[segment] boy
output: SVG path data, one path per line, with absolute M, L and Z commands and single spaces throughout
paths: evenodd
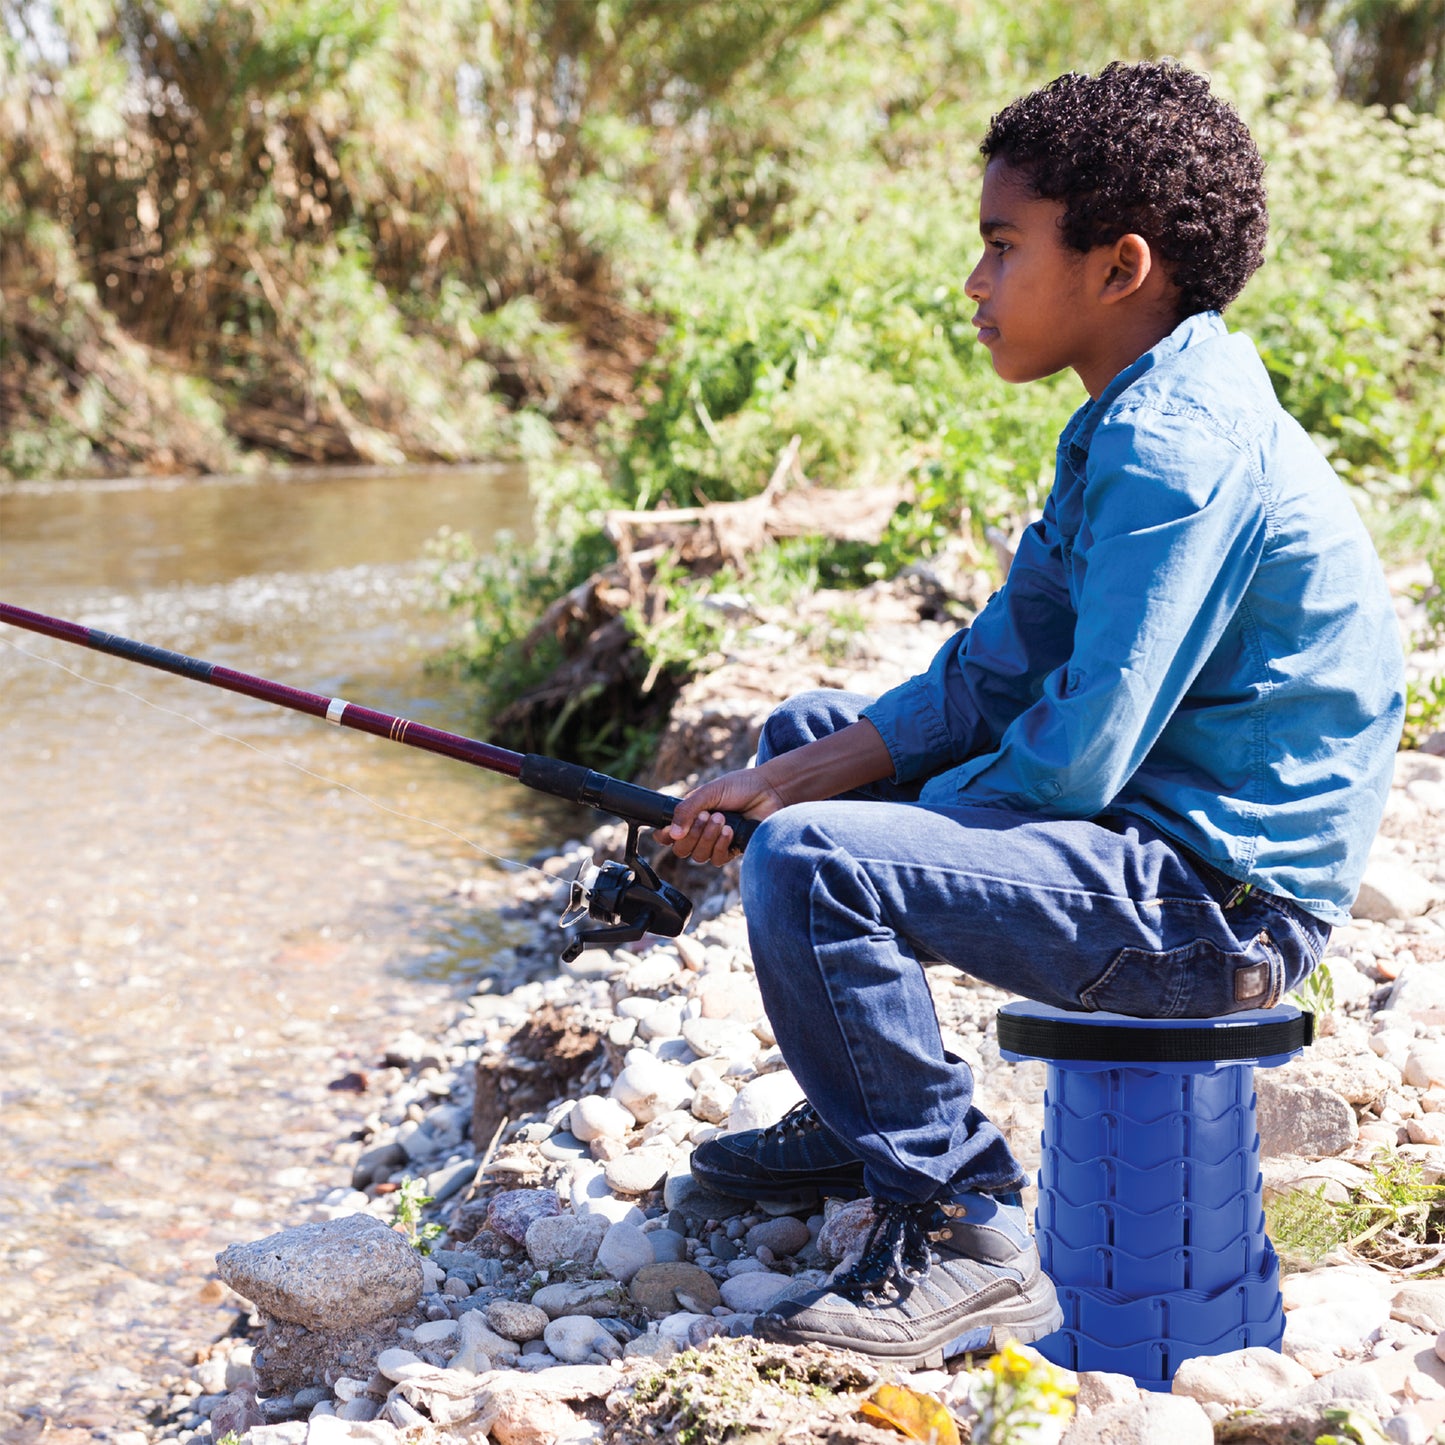
M 1022 1173 L 1000 1132 L 974 1107 L 971 1070 L 943 1049 L 921 964 L 939 961 L 1049 1005 L 1149 1017 L 1208 1016 L 1273 1005 L 1317 965 L 1332 924 L 1346 919 L 1385 800 L 1402 719 L 1402 663 L 1393 612 L 1375 556 L 1345 491 L 1301 428 L 1279 408 L 1253 345 L 1219 320 L 1260 262 L 1267 224 L 1261 160 L 1244 124 L 1200 77 L 1169 61 L 1066 75 L 1005 108 L 990 124 L 980 215 L 983 255 L 966 282 L 981 340 L 1001 377 L 1023 383 L 1072 367 L 1090 394 L 1060 436 L 1054 488 L 998 593 L 922 674 L 876 700 L 832 692 L 794 698 L 767 721 L 755 766 L 708 782 L 685 798 L 665 839 L 678 855 L 722 863 L 731 837 L 715 809 L 764 818 L 743 859 L 743 894 L 759 984 L 780 1045 L 808 1100 L 776 1126 L 709 1140 L 693 1154 L 693 1174 L 715 1189 L 757 1199 L 870 1194 L 876 1219 L 861 1258 L 822 1289 L 794 1287 L 755 1323 L 764 1338 L 847 1346 L 910 1367 L 1058 1328 L 1062 1317 L 1017 1203 Z

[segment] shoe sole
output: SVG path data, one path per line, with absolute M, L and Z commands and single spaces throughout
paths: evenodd
M 1029 1343 L 1053 1333 L 1063 1326 L 1064 1316 L 1051 1282 L 1041 1276 L 1029 1292 L 989 1307 L 989 1322 L 969 1326 L 939 1342 L 861 1341 L 855 1336 L 841 1333 L 790 1331 L 779 1321 L 780 1328 L 769 1329 L 769 1318 L 760 1314 L 757 1321 L 759 1337 L 775 1343 L 798 1345 L 809 1343 L 849 1350 L 875 1360 L 884 1360 L 908 1370 L 941 1368 L 948 1359 L 967 1353 L 993 1353 L 1010 1341 Z

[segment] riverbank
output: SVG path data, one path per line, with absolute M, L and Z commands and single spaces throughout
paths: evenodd
M 277 1290 L 247 1245 L 261 1232 L 238 1226 L 220 1274 L 249 1298 L 213 1280 L 218 1308 L 234 1310 L 235 1330 L 166 1381 L 147 1416 L 98 1431 L 117 1445 L 218 1440 L 232 1431 L 249 1445 L 493 1439 L 507 1445 L 563 1440 L 721 1439 L 728 1427 L 794 1431 L 789 1439 L 888 1440 L 861 1410 L 878 1377 L 850 1356 L 759 1349 L 746 1336 L 752 1315 L 792 1280 L 823 1276 L 858 1236 L 857 1205 L 774 1213 L 700 1192 L 686 1169 L 689 1150 L 713 1131 L 772 1121 L 799 1098 L 761 1012 L 732 871 L 685 870 L 696 923 L 681 939 L 585 953 L 559 968 L 556 916 L 584 853 L 618 848 L 618 828 L 540 855 L 503 910 L 510 943 L 489 953 L 487 977 L 442 1024 L 401 1029 L 350 1077 L 361 1127 L 297 1175 L 291 1226 L 259 1253 L 283 1259 L 287 1288 Z M 1327 956 L 1332 998 L 1317 995 L 1322 1037 L 1296 1064 L 1257 1075 L 1265 1177 L 1276 1243 L 1287 1261 L 1285 1349 L 1198 1362 L 1179 1371 L 1172 1396 L 1143 1396 L 1119 1377 L 1082 1375 L 1067 1442 L 1282 1440 L 1329 1428 L 1326 1410 L 1349 1407 L 1399 1441 L 1424 1441 L 1445 1418 L 1445 1290 L 1434 1227 L 1413 1240 L 1406 1214 L 1365 1242 L 1310 1258 L 1308 1234 L 1335 1219 L 1329 1200 L 1367 1200 L 1382 1161 L 1407 1160 L 1423 1185 L 1444 1177 L 1445 1041 L 1445 756 L 1403 752 L 1355 924 L 1335 932 Z M 880 688 L 918 668 L 943 634 L 902 586 L 878 589 L 851 656 L 798 663 L 795 642 L 807 619 L 764 619 L 730 662 L 683 694 L 658 759 L 681 779 L 744 756 L 771 701 L 806 685 Z M 993 1020 L 1004 995 L 942 968 L 928 971 L 949 1045 L 977 1069 L 981 1102 L 1032 1168 L 1041 1124 L 1042 1066 L 1001 1063 Z M 999 1366 L 918 1372 L 899 1382 L 991 1440 L 978 1414 L 991 1389 L 1032 1390 L 1045 1405 L 1062 1383 L 1005 1358 Z M 384 1278 L 416 1283 L 390 1295 L 336 1264 L 354 1244 L 317 1241 L 314 1230 L 372 1230 L 400 1255 Z M 96 1431 L 60 1418 L 46 1439 L 87 1439 Z M 1291 1211 L 1278 1201 L 1319 1188 L 1325 1199 Z M 1252 1436 L 1228 1418 L 1244 1406 L 1256 1411 Z
M 483 886 L 460 864 L 415 879 L 426 906 L 460 918 L 481 906 L 497 923 L 472 986 L 404 1019 L 370 1016 L 375 1047 L 346 1057 L 296 1042 L 269 1062 L 269 1078 L 312 1105 L 311 1134 L 273 1139 L 269 1186 L 224 1199 L 225 1188 L 129 1225 L 167 1250 L 189 1251 L 212 1335 L 168 1329 L 169 1371 L 147 1381 L 119 1362 L 135 1344 L 137 1311 L 166 1316 L 175 1295 L 116 1296 L 116 1314 L 84 1313 L 76 1328 L 115 1333 L 113 1378 L 26 1380 L 7 1439 L 140 1445 L 218 1441 L 231 1431 L 250 1445 L 495 1439 L 505 1445 L 577 1438 L 630 1442 L 708 1422 L 798 1427 L 801 1438 L 886 1439 L 857 1414 L 875 1375 L 849 1357 L 770 1351 L 760 1358 L 745 1331 L 769 1292 L 834 1264 L 859 1226 L 855 1208 L 775 1215 L 695 1191 L 685 1157 L 710 1131 L 776 1119 L 799 1096 L 763 1018 L 736 894 L 736 870 L 675 870 L 696 905 L 687 935 L 558 962 L 565 881 L 588 850 L 618 850 L 615 827 L 537 857 L 519 884 Z M 1415 1161 L 1427 1182 L 1445 1174 L 1445 895 L 1445 757 L 1404 752 L 1355 926 L 1336 932 L 1327 957 L 1335 994 L 1319 1041 L 1299 1063 L 1259 1077 L 1269 1195 L 1299 1185 L 1357 1199 L 1381 1158 Z M 1408 1274 L 1433 1252 L 1306 1258 L 1275 1233 L 1287 1261 L 1285 1353 L 1182 1374 L 1189 1396 L 1147 1406 L 1120 1380 L 1082 1376 L 1072 1442 L 1140 1437 L 1106 1432 L 1139 1417 L 1184 1442 L 1246 1402 L 1291 1418 L 1339 1399 L 1358 1403 L 1405 1440 L 1445 1417 L 1445 1370 L 1435 1354 L 1436 1326 L 1445 1324 L 1445 1282 Z M 877 690 L 921 668 L 951 625 L 918 616 L 930 601 L 917 579 L 871 590 L 845 653 L 799 658 L 809 616 L 765 617 L 739 640 L 733 658 L 683 693 L 656 761 L 673 783 L 745 759 L 770 704 L 806 685 Z M 426 1243 L 415 1299 L 387 1301 L 330 1292 L 325 1322 L 351 1339 L 318 1356 L 299 1349 L 295 1321 L 264 1318 L 207 1267 L 216 1246 L 347 1220 Z M 981 1099 L 1031 1169 L 1038 1161 L 1042 1065 L 1001 1065 L 993 1019 L 1004 996 L 947 970 L 928 970 L 950 1045 L 978 1071 Z M 991 1374 L 953 1366 L 904 1381 L 968 1424 Z M 45 1271 L 53 1230 L 39 1230 L 24 1264 Z M 329 944 L 314 937 L 288 955 L 303 971 Z M 390 927 L 371 939 L 372 948 L 406 948 Z M 286 1245 L 305 1275 L 306 1236 Z M 823 618 L 834 600 L 821 593 L 809 605 Z

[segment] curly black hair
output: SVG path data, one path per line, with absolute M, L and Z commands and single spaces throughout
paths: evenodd
M 1206 78 L 1168 60 L 1133 64 L 1113 62 L 1095 76 L 1070 72 L 1016 101 L 994 116 L 980 149 L 985 157 L 1022 170 L 1037 197 L 1064 203 L 1061 234 L 1069 247 L 1083 252 L 1132 232 L 1143 236 L 1161 259 L 1178 293 L 1180 319 L 1204 310 L 1223 310 L 1240 292 L 1260 263 L 1268 224 L 1262 160 L 1246 125 L 1231 106 L 1211 93 Z

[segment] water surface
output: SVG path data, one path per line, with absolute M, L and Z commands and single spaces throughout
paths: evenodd
M 524 857 L 553 836 L 535 796 L 494 775 L 59 642 L 0 626 L 0 1278 L 0 1438 L 37 1439 L 44 1422 L 125 1429 L 156 1381 L 233 1321 L 206 1293 L 217 1249 L 296 1222 L 298 1194 L 371 1104 L 325 1087 L 348 1069 L 368 1067 L 401 1029 L 449 1015 L 457 982 L 482 970 L 501 925 L 467 890 L 503 873 L 449 832 L 372 808 L 366 800 L 451 828 L 506 856 Z M 424 608 L 424 544 L 445 525 L 487 541 L 501 527 L 526 534 L 529 507 L 521 471 L 502 467 L 402 473 L 318 473 L 299 478 L 29 487 L 0 495 L 0 599 L 465 733 L 477 731 L 465 686 L 424 666 L 446 641 L 451 622 Z

